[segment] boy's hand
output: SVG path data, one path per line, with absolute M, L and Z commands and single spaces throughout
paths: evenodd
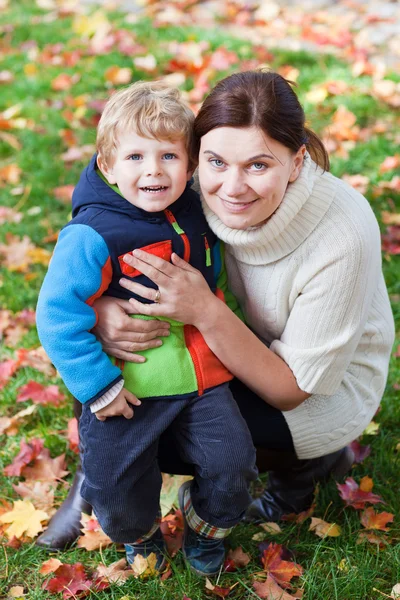
M 120 416 L 121 415 L 128 419 L 132 419 L 134 412 L 130 405 L 140 406 L 141 402 L 136 396 L 124 388 L 123 388 L 113 401 L 105 407 L 97 411 L 95 414 L 98 420 L 103 421 L 108 417 Z

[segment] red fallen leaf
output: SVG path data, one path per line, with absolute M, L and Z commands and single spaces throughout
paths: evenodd
M 223 564 L 223 572 L 234 572 L 238 569 L 237 568 L 234 561 L 232 559 L 226 558 Z
M 182 514 L 180 510 L 177 510 L 174 514 L 170 514 L 164 517 L 160 525 L 161 531 L 164 537 L 168 552 L 171 557 L 175 556 L 182 546 L 184 528 L 184 524 Z
M 215 595 L 221 598 L 224 598 L 228 596 L 231 591 L 232 587 L 224 588 L 220 586 L 212 584 L 208 578 L 206 578 L 206 583 L 205 587 L 206 589 L 206 593 L 209 595 Z
M 357 440 L 354 440 L 350 445 L 351 450 L 353 451 L 354 457 L 354 463 L 359 464 L 363 462 L 370 454 L 371 450 L 370 446 L 364 446 L 360 444 Z
M 32 349 L 21 348 L 16 351 L 17 362 L 19 367 L 31 367 L 41 372 L 50 377 L 54 377 L 56 375 L 56 371 L 53 366 L 43 347 Z
M 163 573 L 160 578 L 161 581 L 164 581 L 170 578 L 172 574 L 172 570 L 170 566 L 168 566 L 168 567 Z
M 394 519 L 394 515 L 388 512 L 376 513 L 372 507 L 367 507 L 361 515 L 360 520 L 363 526 L 367 529 L 372 529 L 384 531 L 389 531 L 389 527 L 386 527 L 387 523 L 392 523 Z
M 269 574 L 267 578 L 264 582 L 254 582 L 253 587 L 258 597 L 262 599 L 271 600 L 293 600 L 294 596 L 291 595 L 281 588 Z
M 44 562 L 39 570 L 39 573 L 43 575 L 47 575 L 56 571 L 63 563 L 58 559 L 53 557 L 49 559 Z
M 22 539 L 19 539 L 15 536 L 14 536 L 4 545 L 6 546 L 15 549 L 19 549 L 21 546 L 23 542 L 22 543 Z
M 342 499 L 343 499 L 347 506 L 351 506 L 356 509 L 364 509 L 367 502 L 368 503 L 374 504 L 379 503 L 384 503 L 383 499 L 370 491 L 366 492 L 360 489 L 359 486 L 353 478 L 347 478 L 344 484 L 336 484 Z
M 10 223 L 18 223 L 22 220 L 23 216 L 23 214 L 19 212 L 17 212 L 13 209 L 8 207 L 0 207 L 0 225 L 2 225 L 7 222 Z
M 5 475 L 10 476 L 20 476 L 24 467 L 38 457 L 42 451 L 44 447 L 44 443 L 42 439 L 33 439 L 27 443 L 23 440 L 21 441 L 19 454 L 14 458 L 11 464 L 5 467 L 4 471 Z
M 378 546 L 379 548 L 383 548 L 387 547 L 390 543 L 385 537 L 381 537 L 377 534 L 373 532 L 367 531 L 361 531 L 358 536 L 357 541 L 356 539 L 356 544 L 361 544 L 367 541 Z
M 227 560 L 232 561 L 237 568 L 242 568 L 248 565 L 251 560 L 249 555 L 243 551 L 242 547 L 240 546 L 233 550 L 231 548 L 228 553 Z
M 0 363 L 0 390 L 6 385 L 17 370 L 19 365 L 17 360 L 9 359 Z
M 238 55 L 234 52 L 230 51 L 223 47 L 219 47 L 211 56 L 209 67 L 214 69 L 218 71 L 222 71 L 227 70 L 233 65 L 239 63 L 239 59 Z
M 382 237 L 382 250 L 392 255 L 400 255 L 400 226 L 393 225 L 388 227 L 387 228 L 386 233 Z
M 79 453 L 79 441 L 78 422 L 76 418 L 71 418 L 68 422 L 67 438 L 69 442 L 69 449 L 73 452 L 77 454 Z
M 316 503 L 313 503 L 309 509 L 298 514 L 292 513 L 283 516 L 281 520 L 289 522 L 294 522 L 298 524 L 302 524 L 302 523 L 313 515 L 316 507 Z
M 79 562 L 74 564 L 62 564 L 55 572 L 55 576 L 43 583 L 42 588 L 52 593 L 62 592 L 64 599 L 86 596 L 94 592 L 107 588 L 110 584 L 100 578 L 91 579 L 85 572 L 84 566 Z
M 60 392 L 59 388 L 55 385 L 45 386 L 31 379 L 28 383 L 18 389 L 18 395 L 16 401 L 19 402 L 24 402 L 28 400 L 32 400 L 36 404 L 59 406 L 65 399 L 65 395 Z
M 51 84 L 51 88 L 55 91 L 65 91 L 70 89 L 80 78 L 79 74 L 70 75 L 65 73 L 60 73 L 56 78 L 52 80 Z
M 284 549 L 281 544 L 271 543 L 266 550 L 263 551 L 261 561 L 266 572 L 271 575 L 276 582 L 282 587 L 286 588 L 290 587 L 290 582 L 293 577 L 300 576 L 303 572 L 303 568 L 296 563 L 282 559 Z
M 28 309 L 23 309 L 23 310 L 18 313 L 17 313 L 15 317 L 17 322 L 24 324 L 24 325 L 31 326 L 35 325 L 36 321 L 36 314 L 34 310 Z
M 60 186 L 53 189 L 53 193 L 56 199 L 63 203 L 64 204 L 70 204 L 72 199 L 72 195 L 74 190 L 74 186 L 70 184 L 68 185 Z

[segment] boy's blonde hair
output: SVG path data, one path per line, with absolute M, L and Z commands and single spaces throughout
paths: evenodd
M 108 167 L 112 166 L 118 141 L 118 134 L 130 130 L 143 137 L 164 140 L 170 140 L 185 139 L 189 160 L 189 169 L 193 169 L 198 162 L 193 150 L 193 128 L 194 114 L 184 102 L 178 89 L 169 87 L 161 81 L 149 82 L 140 81 L 118 91 L 111 96 L 105 107 L 97 128 L 96 148 L 102 159 Z

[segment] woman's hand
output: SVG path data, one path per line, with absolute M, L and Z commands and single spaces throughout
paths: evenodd
M 172 254 L 172 264 L 158 257 L 136 249 L 132 254 L 124 255 L 124 262 L 137 269 L 158 285 L 158 291 L 126 279 L 119 280 L 121 286 L 142 297 L 153 301 L 153 304 L 143 304 L 133 299 L 128 300 L 135 313 L 140 313 L 151 316 L 163 316 L 197 326 L 207 317 L 213 303 L 219 301 L 210 289 L 202 274 L 176 254 Z
M 93 306 L 97 313 L 98 317 L 97 325 L 92 331 L 102 345 L 103 349 L 107 354 L 126 361 L 140 363 L 145 361 L 144 357 L 133 352 L 140 351 L 161 346 L 163 341 L 158 338 L 169 336 L 169 323 L 156 320 L 131 319 L 128 314 L 143 313 L 143 310 L 137 310 L 126 300 L 103 296 L 95 301 Z

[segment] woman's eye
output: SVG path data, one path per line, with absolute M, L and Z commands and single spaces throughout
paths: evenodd
M 255 162 L 250 165 L 250 168 L 255 171 L 261 171 L 266 169 L 267 168 L 265 164 L 263 163 Z
M 176 156 L 176 155 L 172 153 L 166 153 L 163 158 L 167 160 L 171 160 L 177 157 Z
M 128 157 L 129 160 L 135 160 L 133 161 L 139 160 L 143 157 L 139 154 L 133 154 Z
M 222 167 L 224 165 L 223 161 L 219 159 L 213 158 L 212 160 L 211 158 L 209 162 L 214 166 L 218 168 Z

